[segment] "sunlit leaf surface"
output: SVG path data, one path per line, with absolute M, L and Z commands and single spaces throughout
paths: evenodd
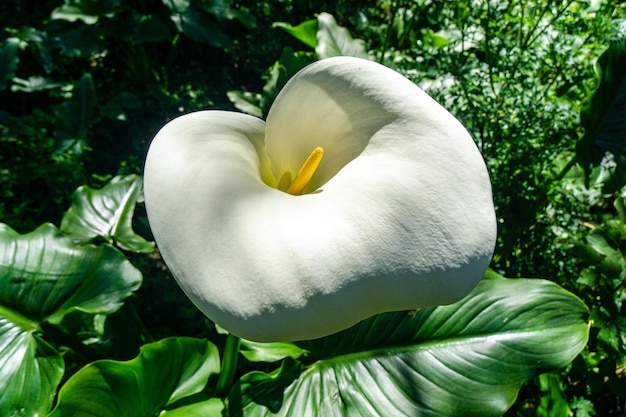
M 588 310 L 578 298 L 549 281 L 529 279 L 505 279 L 490 271 L 473 292 L 463 300 L 453 305 L 423 309 L 418 311 L 382 314 L 366 320 L 347 330 L 322 339 L 300 343 L 309 353 L 310 364 L 303 366 L 292 360 L 286 360 L 280 369 L 271 374 L 256 372 L 246 375 L 230 394 L 229 416 L 287 416 L 306 415 L 343 416 L 499 416 L 512 405 L 522 384 L 537 374 L 565 366 L 579 353 L 586 343 L 588 335 Z
M 132 230 L 132 220 L 135 206 L 141 195 L 142 185 L 142 178 L 135 175 L 114 177 L 108 184 L 101 189 L 93 189 L 87 186 L 82 186 L 77 189 L 73 196 L 71 207 L 64 215 L 61 225 L 61 230 L 66 233 L 71 234 L 74 239 L 85 242 L 98 238 L 115 244 L 125 250 L 142 253 L 150 253 L 154 248 L 154 243 L 147 241 Z
M 346 28 L 340 27 L 335 20 L 333 16 L 328 13 L 321 13 L 318 17 L 318 21 L 317 42 L 315 48 L 316 53 L 320 59 L 336 56 L 351 56 L 363 58 L 369 58 L 364 41 L 360 39 L 354 39 Z
M 56 388 L 60 381 L 64 371 L 64 364 L 61 355 L 44 341 L 32 332 L 5 318 L 2 310 L 0 307 L 0 416 L 31 416 L 46 415 L 56 393 Z
M 144 345 L 138 357 L 126 362 L 107 360 L 97 361 L 85 367 L 75 374 L 60 390 L 59 403 L 49 417 L 92 415 L 101 417 L 150 416 L 156 415 L 179 416 L 219 416 L 222 406 L 221 401 L 200 395 L 191 399 L 187 398 L 201 392 L 210 376 L 219 372 L 220 367 L 217 349 L 213 344 L 205 340 L 180 337 L 175 337 Z M 168 413 L 158 414 L 167 408 Z
M 21 235 L 4 225 L 0 225 L 0 410 L 7 410 L 8 415 L 35 416 L 47 412 L 52 403 L 57 386 L 63 374 L 63 358 L 38 335 L 40 323 L 47 321 L 58 321 L 66 314 L 75 309 L 90 313 L 111 313 L 121 306 L 125 298 L 138 288 L 141 282 L 141 274 L 120 252 L 110 246 L 77 245 L 50 224 L 44 224 L 33 232 Z

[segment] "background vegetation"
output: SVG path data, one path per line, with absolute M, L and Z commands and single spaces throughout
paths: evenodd
M 626 3 L 605 0 L 411 1 L 224 0 L 2 0 L 0 8 L 0 221 L 20 233 L 29 233 L 45 222 L 60 222 L 63 233 L 74 233 L 66 209 L 81 207 L 89 188 L 71 198 L 76 187 L 140 187 L 131 174 L 141 174 L 149 140 L 162 125 L 179 114 L 200 109 L 229 109 L 263 116 L 285 80 L 307 64 L 322 57 L 345 53 L 369 57 L 397 70 L 426 90 L 468 127 L 487 162 L 492 179 L 499 224 L 499 239 L 491 268 L 505 276 L 550 279 L 579 296 L 591 310 L 591 336 L 585 349 L 565 370 L 535 377 L 522 390 L 509 416 L 618 416 L 626 412 L 626 212 L 626 153 L 626 45 L 623 36 L 626 26 Z M 186 300 L 147 241 L 108 235 L 142 273 L 144 282 L 121 308 L 106 311 L 107 321 L 85 323 L 78 312 L 65 317 L 60 328 L 41 327 L 52 345 L 64 354 L 64 381 L 89 361 L 102 358 L 125 360 L 136 357 L 142 345 L 174 335 L 211 339 L 221 348 L 229 341 Z M 140 236 L 152 238 L 140 203 L 134 215 L 122 216 Z M 139 188 L 129 193 L 141 203 Z M 321 38 L 325 34 L 337 35 L 333 41 Z M 241 376 L 247 369 L 240 364 L 236 372 Z M 270 372 L 275 365 L 263 365 L 260 369 Z

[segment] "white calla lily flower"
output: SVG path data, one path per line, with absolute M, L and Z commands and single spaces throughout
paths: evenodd
M 481 278 L 490 261 L 496 238 L 496 224 L 489 177 L 483 160 L 468 132 L 454 117 L 410 81 L 382 65 L 358 58 L 340 57 L 318 61 L 296 74 L 278 95 L 265 122 L 249 115 L 220 111 L 200 111 L 175 118 L 160 130 L 150 146 L 145 169 L 145 199 L 150 225 L 165 262 L 188 297 L 204 314 L 237 336 L 257 341 L 290 341 L 317 338 L 342 330 L 373 314 L 451 303 L 463 298 Z

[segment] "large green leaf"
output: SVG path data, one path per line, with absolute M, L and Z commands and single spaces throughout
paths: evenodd
M 316 53 L 320 59 L 336 56 L 351 56 L 365 58 L 369 58 L 364 41 L 359 39 L 353 39 L 348 30 L 338 25 L 331 14 L 323 12 L 318 17 L 318 21 L 317 42 L 315 48 Z
M 67 313 L 75 309 L 90 313 L 110 313 L 116 311 L 127 297 L 141 285 L 141 274 L 119 251 L 110 246 L 77 245 L 59 231 L 51 224 L 44 224 L 31 233 L 21 235 L 4 225 L 0 225 L 0 305 L 5 307 L 26 318 L 37 321 L 57 320 Z
M 39 337 L 40 324 L 47 321 L 57 322 L 72 309 L 90 313 L 111 313 L 121 306 L 125 298 L 138 288 L 141 282 L 141 274 L 120 252 L 110 246 L 77 245 L 50 224 L 45 224 L 29 234 L 21 235 L 6 226 L 0 225 L 0 410 L 6 410 L 6 415 L 37 416 L 48 410 L 53 400 L 56 388 L 63 374 L 63 361 L 59 354 Z
M 132 228 L 132 222 L 135 206 L 141 197 L 142 187 L 142 177 L 135 175 L 114 177 L 106 186 L 98 190 L 85 186 L 79 187 L 74 193 L 71 206 L 62 219 L 61 230 L 80 242 L 87 242 L 97 239 L 102 239 L 110 243 L 114 243 L 122 249 L 140 253 L 149 253 L 153 251 L 155 245 L 135 233 Z
M 586 344 L 588 333 L 588 309 L 578 298 L 549 281 L 529 279 L 506 279 L 489 271 L 486 276 L 469 296 L 454 305 L 426 308 L 418 311 L 382 314 L 366 320 L 347 330 L 328 337 L 299 344 L 308 351 L 309 362 L 303 364 L 287 358 L 281 368 L 270 374 L 255 372 L 245 375 L 231 392 L 228 407 L 228 416 L 311 416 L 499 416 L 512 405 L 521 386 L 536 374 L 566 366 Z
M 60 390 L 58 403 L 49 417 L 73 416 L 124 417 L 140 417 L 161 415 L 170 416 L 221 416 L 222 402 L 217 399 L 211 399 L 202 393 L 210 376 L 219 372 L 220 367 L 218 349 L 211 343 L 205 340 L 180 337 L 176 337 L 145 345 L 141 349 L 139 356 L 132 360 L 125 362 L 107 360 L 97 361 L 81 369 L 66 382 Z
M 622 158 L 626 157 L 626 37 L 611 43 L 607 51 L 598 59 L 597 68 L 599 83 L 591 98 L 581 113 L 581 124 L 585 129 L 585 133 L 577 145 L 577 157 L 589 177 L 592 167 L 599 165 L 608 151 L 615 157 L 618 167 L 611 188 L 618 189 L 626 184 L 625 166 Z
M 56 393 L 56 388 L 64 374 L 64 363 L 61 355 L 48 344 L 34 333 L 37 324 L 24 319 L 17 324 L 6 317 L 14 315 L 0 306 L 0 416 L 38 416 L 45 415 L 48 411 Z

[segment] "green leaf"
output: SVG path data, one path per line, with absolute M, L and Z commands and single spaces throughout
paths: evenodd
M 369 58 L 364 41 L 359 39 L 353 39 L 348 30 L 338 25 L 331 14 L 324 12 L 318 16 L 318 24 L 317 41 L 315 49 L 319 59 L 337 56 L 349 56 L 365 58 Z
M 95 89 L 92 78 L 90 74 L 84 74 L 73 91 L 71 99 L 61 104 L 57 112 L 57 118 L 56 135 L 61 139 L 82 140 L 86 138 L 88 129 L 93 120 L 97 102 Z
M 597 68 L 599 83 L 597 88 L 581 113 L 581 124 L 585 131 L 584 135 L 577 144 L 577 158 L 585 170 L 587 177 L 589 177 L 592 167 L 600 164 L 608 151 L 613 155 L 617 164 L 617 171 L 622 175 L 615 175 L 611 188 L 618 189 L 626 184 L 626 178 L 624 174 L 626 150 L 626 37 L 611 43 L 607 51 L 598 59 Z
M 227 50 L 233 50 L 232 40 L 223 32 L 219 24 L 212 20 L 209 15 L 193 8 L 189 8 L 183 13 L 171 15 L 171 20 L 175 23 L 177 30 L 196 42 Z
M 220 22 L 224 21 L 237 20 L 248 29 L 256 27 L 256 18 L 245 6 L 237 5 L 233 7 L 232 0 L 213 0 L 199 3 L 198 7 L 202 10 L 214 16 Z
M 227 92 L 227 96 L 233 105 L 239 110 L 250 115 L 261 118 L 263 114 L 262 110 L 260 106 L 261 98 L 261 94 L 244 91 L 239 91 L 233 90 Z
M 63 87 L 63 84 L 40 76 L 32 76 L 27 79 L 16 78 L 18 77 L 13 78 L 14 85 L 11 87 L 11 91 L 20 91 L 29 93 L 34 92 L 55 89 Z
M 110 246 L 78 246 L 50 224 L 45 224 L 29 234 L 20 235 L 5 225 L 0 224 L 0 410 L 9 410 L 9 415 L 35 416 L 45 414 L 51 405 L 58 384 L 63 374 L 63 361 L 60 355 L 38 336 L 40 324 L 46 321 L 58 321 L 73 309 L 91 313 L 111 313 L 121 306 L 125 298 L 138 288 L 141 282 L 141 275 L 120 252 Z
M 49 417 L 89 415 L 101 417 L 125 417 L 162 415 L 173 416 L 192 415 L 220 416 L 221 401 L 212 400 L 201 394 L 210 376 L 219 372 L 219 353 L 213 344 L 205 340 L 182 337 L 175 337 L 144 345 L 141 349 L 139 356 L 132 360 L 124 362 L 109 360 L 96 361 L 81 369 L 64 384 L 59 393 L 59 402 Z M 159 413 L 166 410 L 166 414 Z
M 449 39 L 445 37 L 442 33 L 436 33 L 430 29 L 425 29 L 422 34 L 423 34 L 424 40 L 427 44 L 435 48 L 441 48 L 448 45 L 450 43 Z
M 72 22 L 79 20 L 88 25 L 96 24 L 100 16 L 112 17 L 120 4 L 119 0 L 66 0 L 63 5 L 54 9 L 50 18 L 57 20 L 64 20 Z
M 160 417 L 222 417 L 222 411 L 224 407 L 223 401 L 217 398 L 213 398 L 206 401 L 199 402 L 184 406 L 171 410 L 167 410 L 158 415 Z
M 92 27 L 86 25 L 82 25 L 74 29 L 69 29 L 65 30 L 50 40 L 51 46 L 57 48 L 64 55 L 70 57 L 88 57 L 106 50 L 107 46 L 105 39 L 101 37 L 97 31 L 94 31 Z
M 64 363 L 60 354 L 34 333 L 30 326 L 23 327 L 19 324 L 7 319 L 4 309 L 0 305 L 0 411 L 1 416 L 39 416 L 47 414 L 56 394 L 56 388 L 64 374 Z
M 317 45 L 318 19 L 313 19 L 311 20 L 305 21 L 296 26 L 292 26 L 291 24 L 283 22 L 275 22 L 272 27 L 277 27 L 282 29 L 311 48 L 315 49 Z
M 381 314 L 364 321 L 347 330 L 328 337 L 298 344 L 309 352 L 306 367 L 287 358 L 280 369 L 270 374 L 256 372 L 245 375 L 231 392 L 227 409 L 229 416 L 283 416 L 306 415 L 341 416 L 500 416 L 512 405 L 521 386 L 533 376 L 567 365 L 585 346 L 588 336 L 588 309 L 578 298 L 549 281 L 533 279 L 506 279 L 490 271 L 469 296 L 454 305 L 427 308 L 417 311 Z
M 18 51 L 19 47 L 19 39 L 15 38 L 9 38 L 4 40 L 0 47 L 0 91 L 4 90 L 7 84 L 15 75 L 19 61 Z
M 147 241 L 132 230 L 132 222 L 135 206 L 140 198 L 142 190 L 142 177 L 135 175 L 114 177 L 103 189 L 96 190 L 86 186 L 79 187 L 73 195 L 71 207 L 64 215 L 61 224 L 61 230 L 65 233 L 70 234 L 72 238 L 83 243 L 92 241 L 99 238 L 116 245 L 125 250 L 140 253 L 152 253 L 155 243 Z
M 189 8 L 191 4 L 191 0 L 162 0 L 162 3 L 170 9 L 171 13 L 182 13 L 186 12 Z
M 549 373 L 538 376 L 539 387 L 542 394 L 540 402 L 537 411 L 537 416 L 569 416 L 573 415 L 562 387 L 561 380 L 558 375 Z
M 289 357 L 293 359 L 297 359 L 305 353 L 305 350 L 292 343 L 283 342 L 263 343 L 242 339 L 240 344 L 241 348 L 240 352 L 248 361 L 255 362 L 275 362 L 283 359 Z
M 141 273 L 117 250 L 110 246 L 77 245 L 51 224 L 44 224 L 31 233 L 20 235 L 5 225 L 0 224 L 0 304 L 25 318 L 36 321 L 57 320 L 67 313 L 75 309 L 89 313 L 110 313 L 116 311 L 128 296 L 141 285 Z

